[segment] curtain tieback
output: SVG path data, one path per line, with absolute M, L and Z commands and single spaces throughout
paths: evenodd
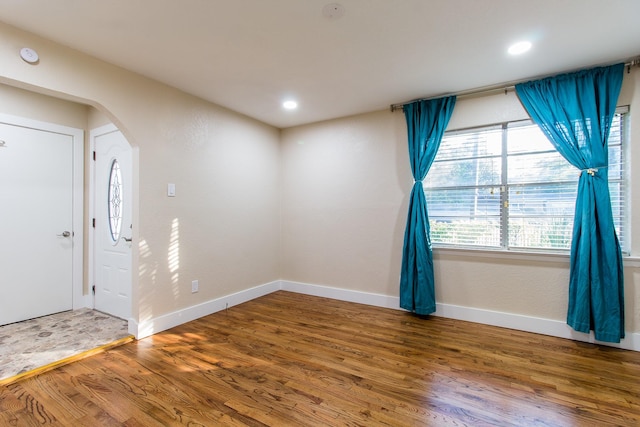
M 606 166 L 598 166 L 600 167 L 589 168 L 581 170 L 581 174 L 583 172 L 585 172 L 591 176 L 593 177 L 599 170 L 600 169 L 606 168 Z

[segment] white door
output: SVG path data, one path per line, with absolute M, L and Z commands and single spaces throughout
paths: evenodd
M 108 125 L 90 132 L 95 152 L 94 173 L 94 215 L 95 219 L 94 240 L 94 264 L 95 300 L 94 307 L 99 310 L 126 320 L 131 316 L 132 222 L 132 151 L 128 142 L 120 131 L 113 125 Z
M 73 220 L 73 165 L 74 145 L 73 136 L 0 122 L 0 325 L 73 309 L 73 251 L 74 239 L 82 238 L 81 234 L 74 235 Z

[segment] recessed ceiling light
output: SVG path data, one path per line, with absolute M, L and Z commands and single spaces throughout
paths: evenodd
M 519 55 L 524 53 L 530 50 L 532 46 L 532 43 L 528 41 L 521 41 L 511 45 L 508 49 L 508 53 L 512 55 Z
M 297 108 L 298 105 L 296 101 L 290 100 L 283 102 L 282 107 L 288 110 L 292 110 Z

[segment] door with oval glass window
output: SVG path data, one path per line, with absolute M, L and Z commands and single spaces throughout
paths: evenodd
M 94 215 L 95 219 L 94 242 L 94 261 L 93 266 L 95 293 L 94 308 L 98 310 L 128 320 L 131 315 L 132 234 L 132 171 L 132 153 L 130 145 L 122 133 L 114 125 L 106 125 L 91 132 L 95 152 L 94 173 Z

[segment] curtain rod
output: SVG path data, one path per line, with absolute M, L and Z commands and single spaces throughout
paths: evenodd
M 537 79 L 536 77 L 523 80 L 521 80 L 476 88 L 458 92 L 454 94 L 446 94 L 425 98 L 421 98 L 402 103 L 390 104 L 390 112 L 403 111 L 403 106 L 410 103 L 419 101 L 435 99 L 443 97 L 455 95 L 458 99 L 468 98 L 493 93 L 503 92 L 506 93 L 514 90 L 516 84 Z M 634 66 L 640 66 L 640 56 L 638 56 L 625 62 L 624 64 L 627 68 L 627 72 L 630 72 L 630 68 Z

